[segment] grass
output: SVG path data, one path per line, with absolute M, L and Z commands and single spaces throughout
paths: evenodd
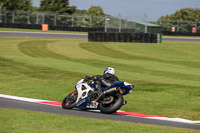
M 0 116 L 0 128 L 2 133 L 6 133 L 10 132 L 15 133 L 33 133 L 31 132 L 38 133 L 45 132 L 52 133 L 56 133 L 60 132 L 65 133 L 79 133 L 81 130 L 81 133 L 96 133 L 100 132 L 119 133 L 131 133 L 135 132 L 150 133 L 167 133 L 171 132 L 176 133 L 195 133 L 199 132 L 197 130 L 185 129 L 169 127 L 151 125 L 139 124 L 135 124 L 126 122 L 103 120 L 89 118 L 70 116 L 64 115 L 52 114 L 39 112 L 23 111 L 25 110 L 6 109 L 0 108 L 1 115 Z
M 106 43 L 88 42 L 87 40 L 61 39 L 15 38 L 0 37 L 0 94 L 4 94 L 49 100 L 60 101 L 69 93 L 74 90 L 74 86 L 78 80 L 88 75 L 102 74 L 105 68 L 109 66 L 116 68 L 116 74 L 120 80 L 126 81 L 135 84 L 135 90 L 124 98 L 129 102 L 126 106 L 122 107 L 121 110 L 132 112 L 138 112 L 150 115 L 158 115 L 175 118 L 183 118 L 193 120 L 200 120 L 200 75 L 199 71 L 200 61 L 200 42 L 163 42 L 163 44 L 122 43 Z

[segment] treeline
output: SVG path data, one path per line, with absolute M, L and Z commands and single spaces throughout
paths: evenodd
M 199 30 L 200 32 L 200 10 L 199 8 L 193 9 L 195 8 L 184 8 L 182 9 L 177 11 L 173 14 L 160 17 L 157 21 L 156 24 L 161 25 L 163 30 L 168 31 L 166 30 L 171 30 L 172 27 L 175 27 L 177 33 L 178 32 L 188 32 L 188 31 L 192 32 L 192 28 L 196 28 L 197 33 Z
M 2 10 L 4 10 L 5 13 L 2 15 L 3 17 L 4 22 L 7 23 L 7 19 L 8 15 L 7 16 L 6 11 L 13 11 L 17 12 L 21 11 L 32 12 L 38 12 L 58 14 L 66 15 L 83 16 L 84 16 L 82 20 L 81 25 L 84 27 L 91 27 L 91 19 L 92 21 L 92 25 L 96 27 L 103 27 L 105 24 L 105 14 L 103 10 L 100 6 L 92 6 L 87 10 L 80 10 L 75 6 L 69 6 L 69 0 L 40 0 L 40 7 L 37 7 L 33 6 L 32 0 L 0 0 L 1 11 Z M 71 25 L 71 16 L 67 17 L 62 17 L 58 18 L 60 23 L 67 25 Z M 44 19 L 54 22 L 52 21 L 54 21 L 52 17 L 50 16 Z M 15 18 L 20 17 L 22 16 L 17 15 L 19 16 L 15 16 Z M 76 16 L 74 19 L 78 19 Z M 89 17 L 84 17 L 86 16 L 91 16 Z M 78 24 L 75 26 L 79 26 Z
M 104 15 L 104 12 L 102 8 L 98 6 L 91 6 L 91 9 L 87 10 L 78 10 L 76 6 L 69 6 L 69 0 L 40 0 L 40 7 L 33 6 L 33 0 L 0 0 L 0 5 L 1 9 L 6 10 L 8 10 L 13 11 L 11 10 L 20 11 L 36 11 L 52 13 L 65 14 L 71 14 L 69 15 L 76 14 L 87 14 L 100 15 Z
M 69 0 L 40 0 L 40 7 L 36 7 L 32 5 L 32 0 L 0 0 L 1 12 L 1 22 L 8 23 L 32 24 L 41 24 L 45 22 L 50 25 L 54 25 L 72 27 L 78 27 L 99 28 L 103 28 L 103 27 L 119 29 L 135 29 L 140 31 L 136 25 L 133 17 L 133 21 L 129 21 L 124 17 L 114 17 L 110 15 L 104 13 L 104 10 L 99 6 L 92 6 L 87 10 L 80 10 L 75 6 L 70 6 Z M 163 31 L 171 31 L 171 28 L 174 27 L 176 28 L 176 32 L 191 32 L 192 28 L 196 28 L 196 32 L 200 31 L 200 9 L 198 8 L 195 9 L 191 8 L 184 8 L 178 11 L 173 14 L 160 17 L 156 22 L 147 22 L 156 24 L 161 26 Z M 26 13 L 19 13 L 22 11 Z M 8 11 L 14 11 L 14 13 Z
M 38 7 L 32 6 L 32 0 L 0 0 L 0 3 L 1 9 L 5 11 L 2 15 L 2 22 L 7 23 L 16 23 L 35 24 L 39 24 L 43 23 L 44 18 L 46 23 L 50 25 L 55 25 L 72 27 L 76 26 L 77 27 L 102 28 L 106 27 L 108 28 L 123 29 L 134 29 L 135 27 L 135 23 L 126 19 L 127 18 L 119 17 L 114 17 L 110 15 L 104 13 L 104 10 L 99 6 L 92 6 L 87 10 L 80 10 L 75 6 L 69 6 L 69 0 L 40 0 L 40 7 Z M 22 11 L 29 12 L 29 14 L 25 13 L 19 13 Z M 16 12 L 13 16 L 13 13 L 8 11 L 14 11 Z M 55 18 L 54 14 L 58 14 Z M 45 13 L 45 17 L 43 14 L 41 13 Z M 38 12 L 38 15 L 35 13 Z

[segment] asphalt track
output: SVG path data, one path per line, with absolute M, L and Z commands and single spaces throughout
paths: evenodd
M 26 32 L 10 31 L 0 31 L 0 36 L 3 37 L 24 37 L 39 38 L 55 38 L 70 39 L 87 39 L 88 37 L 88 35 L 86 34 L 81 34 L 65 33 L 53 33 L 37 32 Z
M 58 33 L 36 32 L 26 32 L 10 31 L 0 31 L 0 37 L 26 37 L 26 36 L 34 38 L 55 38 L 72 39 L 87 39 L 88 37 L 88 35 L 86 34 L 81 34 L 65 33 Z M 200 38 L 196 38 L 180 37 L 162 37 L 163 41 L 179 41 L 200 42 Z
M 42 112 L 52 113 L 56 114 L 69 115 L 81 117 L 86 117 L 98 119 L 104 119 L 118 121 L 122 121 L 136 123 L 150 124 L 164 126 L 176 127 L 180 128 L 184 128 L 200 130 L 200 125 L 196 124 L 190 124 L 181 122 L 177 122 L 164 120 L 159 120 L 148 118 L 136 117 L 118 114 L 103 114 L 99 112 L 90 111 L 76 110 L 67 110 L 63 109 L 59 106 L 55 106 L 38 103 L 35 103 L 17 100 L 5 98 L 0 97 L 0 108 L 7 108 L 20 109 L 33 111 Z
M 163 40 L 166 41 L 182 41 L 185 42 L 183 41 L 188 42 L 200 42 L 200 36 L 199 38 L 185 37 L 163 37 Z

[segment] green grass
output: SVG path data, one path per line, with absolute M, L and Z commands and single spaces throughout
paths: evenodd
M 116 121 L 104 120 L 88 118 L 71 116 L 54 114 L 44 113 L 39 112 L 23 111 L 25 110 L 6 109 L 0 108 L 1 115 L 0 116 L 0 128 L 2 133 L 10 133 L 8 132 L 17 133 L 33 133 L 31 132 L 38 133 L 44 132 L 53 133 L 59 133 L 57 132 L 66 133 L 99 133 L 103 132 L 116 133 L 131 133 L 135 132 L 150 133 L 167 133 L 171 132 L 176 133 L 195 133 L 199 132 L 196 130 L 186 129 L 176 128 L 170 127 L 140 124 L 136 124 L 132 123 Z
M 200 120 L 200 68 L 200 42 L 163 42 L 163 44 L 122 43 L 106 43 L 88 42 L 87 40 L 61 39 L 15 38 L 0 37 L 0 94 L 4 94 L 57 101 L 61 101 L 66 95 L 74 90 L 74 86 L 78 80 L 88 75 L 102 74 L 105 68 L 109 66 L 116 68 L 116 74 L 120 80 L 126 81 L 135 84 L 135 90 L 124 98 L 129 102 L 126 106 L 122 107 L 121 110 L 132 112 L 138 112 L 150 115 L 158 115 L 175 118 L 183 118 L 193 120 Z

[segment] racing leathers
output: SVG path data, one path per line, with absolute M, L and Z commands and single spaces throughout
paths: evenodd
M 97 87 L 97 91 L 99 92 L 103 91 L 101 89 L 102 87 L 105 89 L 106 89 L 118 81 L 119 81 L 118 77 L 114 75 L 109 73 L 106 73 L 102 75 L 97 75 L 89 77 L 87 76 L 86 75 L 85 79 L 90 79 L 94 80 L 95 84 L 96 82 Z

